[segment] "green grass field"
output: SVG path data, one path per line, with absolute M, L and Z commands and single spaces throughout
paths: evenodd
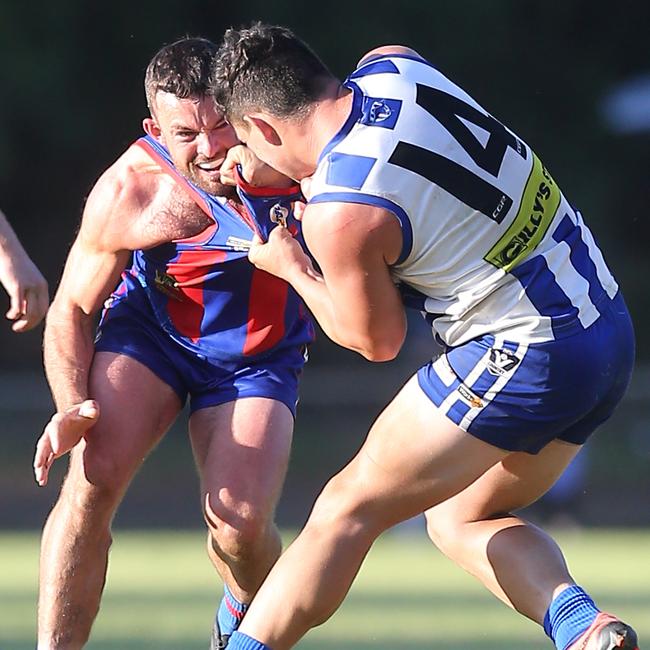
M 488 595 L 477 583 L 440 555 L 421 534 L 388 534 L 375 545 L 348 599 L 333 619 L 309 634 L 299 647 L 304 650 L 335 648 L 366 650 L 385 647 L 407 650 L 444 649 L 485 650 L 551 649 L 551 645 L 537 626 L 523 619 Z M 92 650 L 206 650 L 211 621 L 218 599 L 219 587 L 204 555 L 202 532 L 116 532 L 105 596 L 88 648 Z M 650 639 L 650 531 L 578 531 L 558 535 L 574 575 L 588 588 L 602 608 L 612 610 L 634 623 L 642 639 Z M 0 650 L 34 650 L 38 544 L 37 534 L 0 534 Z

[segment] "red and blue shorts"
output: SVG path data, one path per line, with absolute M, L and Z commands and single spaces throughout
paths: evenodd
M 95 344 L 96 351 L 105 351 L 128 356 L 142 363 L 163 381 L 172 387 L 184 405 L 189 395 L 191 412 L 243 398 L 262 397 L 276 400 L 285 404 L 295 417 L 299 379 L 307 356 L 304 346 L 276 349 L 260 357 L 225 360 L 211 357 L 189 349 L 157 322 L 144 290 L 140 289 L 114 300 L 106 310 L 98 328 Z

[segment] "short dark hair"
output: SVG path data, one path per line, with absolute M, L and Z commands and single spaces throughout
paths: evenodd
M 217 45 L 205 38 L 185 37 L 163 47 L 156 53 L 148 65 L 145 74 L 145 92 L 149 110 L 153 109 L 155 97 L 159 91 L 170 93 L 181 99 L 192 98 L 201 98 L 210 94 L 210 78 L 214 57 L 217 50 Z
M 256 22 L 247 28 L 227 30 L 215 58 L 213 77 L 213 92 L 216 102 L 228 118 L 238 120 L 249 110 L 260 109 L 281 118 L 305 114 L 311 105 L 322 96 L 325 82 L 336 79 L 311 48 L 286 28 Z

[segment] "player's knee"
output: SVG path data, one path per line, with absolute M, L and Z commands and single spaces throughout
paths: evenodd
M 428 536 L 441 552 L 447 555 L 452 555 L 455 548 L 462 544 L 467 534 L 465 527 L 466 522 L 459 516 L 452 512 L 426 514 L 426 527 Z
M 226 507 L 222 502 L 216 503 L 210 498 L 205 501 L 204 515 L 213 543 L 221 553 L 233 558 L 242 560 L 249 556 L 254 554 L 254 549 L 267 538 L 269 528 L 272 524 L 270 513 L 252 509 L 249 505 L 238 507 Z
M 256 541 L 254 537 L 246 534 L 246 531 L 226 524 L 222 524 L 217 528 L 210 527 L 210 532 L 213 548 L 218 555 L 222 557 L 225 556 L 236 562 L 242 562 L 253 555 L 253 549 Z
M 347 537 L 354 536 L 370 536 L 377 535 L 386 528 L 380 508 L 373 507 L 373 503 L 371 499 L 365 497 L 362 490 L 356 489 L 350 478 L 344 475 L 337 475 L 330 480 L 319 496 L 310 515 L 308 525 L 313 528 L 317 526 L 329 531 L 337 530 L 341 534 Z

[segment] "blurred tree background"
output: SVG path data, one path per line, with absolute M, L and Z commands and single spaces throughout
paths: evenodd
M 292 1 L 230 3 L 201 0 L 93 3 L 76 0 L 28 3 L 4 0 L 0 5 L 0 188 L 0 204 L 54 291 L 89 188 L 100 174 L 141 132 L 140 123 L 146 112 L 142 81 L 147 62 L 161 45 L 185 35 L 200 35 L 218 41 L 225 28 L 258 19 L 287 25 L 304 38 L 342 79 L 365 51 L 382 44 L 408 44 L 429 59 L 534 148 L 572 203 L 583 212 L 625 293 L 637 328 L 639 369 L 650 357 L 648 282 L 650 272 L 648 207 L 650 203 L 650 117 L 637 129 L 607 110 L 608 100 L 620 85 L 650 76 L 650 3 L 567 0 L 559 4 L 524 0 L 418 0 L 314 3 Z M 414 334 L 404 353 L 388 367 L 374 367 L 320 339 L 313 350 L 297 427 L 296 451 L 280 515 L 289 523 L 300 521 L 319 486 L 358 446 L 367 427 L 399 382 L 432 353 L 423 328 L 414 323 Z M 57 483 L 41 492 L 30 483 L 31 448 L 52 407 L 41 372 L 40 331 L 17 337 L 6 326 L 0 327 L 2 387 L 0 409 L 5 423 L 0 484 L 0 525 L 38 526 L 56 493 Z M 623 412 L 608 424 L 589 458 L 587 483 L 598 498 L 584 497 L 585 521 L 598 520 L 608 504 L 618 504 L 636 495 L 618 519 L 624 523 L 650 523 L 648 508 L 650 450 L 647 403 L 649 374 L 639 371 Z M 199 523 L 195 494 L 189 451 L 182 433 L 163 443 L 123 508 L 124 523 L 169 525 L 169 503 L 178 505 L 175 523 Z

